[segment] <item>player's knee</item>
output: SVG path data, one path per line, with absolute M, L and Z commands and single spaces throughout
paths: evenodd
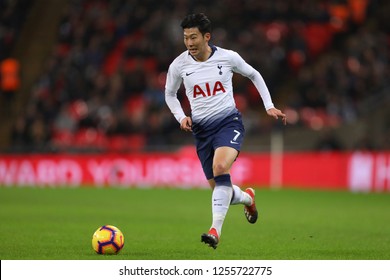
M 219 176 L 217 175 L 225 174 L 229 167 L 227 166 L 229 165 L 220 162 L 213 164 L 213 170 L 214 176 Z

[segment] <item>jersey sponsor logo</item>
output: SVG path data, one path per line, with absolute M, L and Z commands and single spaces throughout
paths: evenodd
M 190 76 L 192 74 L 196 72 L 191 72 L 187 73 L 186 71 L 186 76 Z
M 223 85 L 220 81 L 218 81 L 211 87 L 209 83 L 205 83 L 205 89 L 203 89 L 199 86 L 201 85 L 195 85 L 193 91 L 193 98 L 195 98 L 198 96 L 206 97 L 215 95 L 219 92 L 225 93 L 226 91 Z

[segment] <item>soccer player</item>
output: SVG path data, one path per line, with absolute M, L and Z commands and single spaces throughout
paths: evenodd
M 212 224 L 208 232 L 201 235 L 201 241 L 216 249 L 221 236 L 222 226 L 230 205 L 244 204 L 244 213 L 249 223 L 256 223 L 258 215 L 255 202 L 255 192 L 252 188 L 248 188 L 244 191 L 232 183 L 230 172 L 231 168 L 239 153 L 245 132 L 241 115 L 236 106 L 233 96 L 232 77 L 234 72 L 249 78 L 253 82 L 263 101 L 267 114 L 275 119 L 282 118 L 283 123 L 286 124 L 286 115 L 274 107 L 269 91 L 260 73 L 244 61 L 242 57 L 236 52 L 218 47 L 210 44 L 211 34 L 211 22 L 204 13 L 187 15 L 181 23 L 184 34 L 184 43 L 187 49 L 174 60 L 169 67 L 165 89 L 165 99 L 168 106 L 183 130 L 191 133 L 195 136 L 197 153 L 206 177 L 212 189 Z M 191 109 L 191 116 L 186 116 L 177 97 L 177 92 L 182 82 L 184 85 Z

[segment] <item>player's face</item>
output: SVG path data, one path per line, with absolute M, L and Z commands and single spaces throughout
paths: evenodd
M 184 29 L 184 43 L 188 50 L 190 54 L 198 60 L 201 61 L 205 61 L 208 57 L 208 43 L 210 39 L 210 33 L 205 33 L 203 36 L 202 34 L 197 27 L 193 28 L 188 28 Z

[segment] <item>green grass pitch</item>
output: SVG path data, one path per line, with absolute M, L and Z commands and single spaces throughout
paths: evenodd
M 224 224 L 222 236 L 218 249 L 214 250 L 200 242 L 200 235 L 208 229 L 211 223 L 211 190 L 193 190 L 165 189 L 75 188 L 46 189 L 34 188 L 6 188 L 0 187 L 0 259 L 5 260 L 45 259 L 58 260 L 83 260 L 92 259 L 115 260 L 226 260 L 261 260 L 390 260 L 390 194 L 355 194 L 346 192 L 324 191 L 282 190 L 257 189 L 257 202 L 260 215 L 258 222 L 254 225 L 247 223 L 243 213 L 243 205 L 231 206 Z M 91 247 L 92 234 L 100 225 L 111 224 L 121 229 L 125 237 L 125 246 L 118 255 L 105 256 L 96 254 Z

